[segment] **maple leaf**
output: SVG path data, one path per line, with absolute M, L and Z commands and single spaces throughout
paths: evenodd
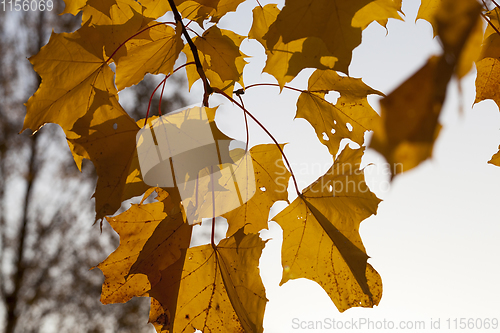
M 303 191 L 303 193 L 273 219 L 283 228 L 282 258 L 283 276 L 280 285 L 292 279 L 303 278 L 311 279 L 321 285 L 341 312 L 353 306 L 371 307 L 378 304 L 382 291 L 381 279 L 378 274 L 367 262 L 368 258 L 359 235 L 359 226 L 362 220 L 375 213 L 380 200 L 369 190 L 364 181 L 363 173 L 359 168 L 364 149 L 353 150 L 346 146 L 330 169 L 321 177 Z
M 234 83 L 237 82 L 242 86 L 244 86 L 242 78 L 243 69 L 247 62 L 243 58 L 247 56 L 239 50 L 240 43 L 246 38 L 228 30 L 220 29 L 216 26 L 213 26 L 205 31 L 202 36 L 193 38 L 193 41 L 197 48 L 199 56 L 201 60 L 203 68 L 207 77 L 210 81 L 211 86 L 215 87 L 232 94 Z M 186 71 L 190 88 L 199 78 L 199 74 L 194 66 L 187 66 Z M 187 57 L 187 62 L 193 62 L 194 58 L 188 44 L 183 51 Z
M 437 29 L 435 19 L 435 15 L 442 3 L 442 0 L 421 0 L 421 3 L 415 21 L 422 19 L 428 21 L 431 25 L 433 29 L 434 35 L 435 37 L 437 34 Z
M 484 39 L 479 58 L 476 60 L 477 76 L 475 84 L 476 88 L 476 92 L 475 103 L 488 99 L 494 100 L 497 105 L 500 106 L 500 95 L 499 91 L 500 85 L 500 37 L 493 27 L 488 25 L 484 33 Z M 487 14 L 492 25 L 498 28 L 500 25 L 499 17 L 500 11 L 496 8 Z
M 264 37 L 270 27 L 279 15 L 280 11 L 275 4 L 269 4 L 263 7 L 258 6 L 253 9 L 253 23 L 249 34 L 249 38 L 258 40 L 264 46 L 267 57 L 266 65 L 263 71 L 273 75 L 277 80 L 281 88 L 287 83 L 291 81 L 303 68 L 318 68 L 322 69 L 333 68 L 337 60 L 327 49 L 324 43 L 316 37 L 303 38 L 284 44 L 281 37 L 272 47 L 268 47 L 268 44 Z
M 123 193 L 130 174 L 132 161 L 136 158 L 136 135 L 139 128 L 133 119 L 122 109 L 116 97 L 105 91 L 96 90 L 93 102 L 86 115 L 80 118 L 74 125 L 72 129 L 79 137 L 75 139 L 67 138 L 73 147 L 73 154 L 77 160 L 81 157 L 92 160 L 95 167 L 98 179 L 94 195 L 96 202 L 96 220 L 100 219 L 107 215 L 112 214 L 121 206 L 121 202 L 125 199 Z M 144 192 L 131 192 L 130 196 L 139 195 Z
M 97 266 L 103 273 L 105 277 L 101 297 L 102 304 L 123 303 L 136 296 L 147 296 L 152 286 L 156 285 L 161 279 L 161 271 L 176 262 L 181 256 L 181 250 L 189 247 L 192 227 L 185 223 L 179 207 L 179 199 L 158 188 L 152 188 L 147 191 L 139 204 L 134 204 L 126 211 L 115 217 L 108 217 L 107 220 L 113 228 L 120 236 L 120 246 L 102 262 Z M 154 190 L 157 194 L 157 202 L 143 204 L 144 200 L 150 196 Z
M 73 33 L 52 34 L 47 45 L 41 48 L 38 54 L 30 58 L 33 67 L 43 80 L 38 90 L 27 102 L 27 112 L 22 130 L 29 128 L 36 131 L 46 123 L 58 123 L 69 138 L 75 138 L 75 134 L 70 131 L 77 120 L 86 114 L 92 104 L 97 90 L 106 91 L 111 95 L 117 95 L 113 80 L 114 73 L 106 64 L 103 55 L 101 38 L 94 28 L 85 25 Z M 88 43 L 87 40 L 93 40 L 95 43 Z
M 150 28 L 132 38 L 125 43 L 126 52 L 126 56 L 119 58 L 116 62 L 116 84 L 119 91 L 129 86 L 139 83 L 147 73 L 156 74 L 162 73 L 166 75 L 172 72 L 175 63 L 184 46 L 181 36 L 171 27 L 158 23 L 154 21 L 149 24 Z
M 374 0 L 356 12 L 353 18 L 352 22 L 352 26 L 361 28 L 364 30 L 368 25 L 374 21 L 378 22 L 382 27 L 387 27 L 388 19 L 392 18 L 400 20 L 403 20 L 400 14 L 403 11 L 401 10 L 402 4 L 402 0 Z
M 380 116 L 369 106 L 366 96 L 370 94 L 383 94 L 369 87 L 359 79 L 339 76 L 334 70 L 323 71 L 317 70 L 310 77 L 308 91 L 301 93 L 297 102 L 297 118 L 304 118 L 313 126 L 320 142 L 327 146 L 331 155 L 336 156 L 342 139 L 347 138 L 361 145 L 363 144 L 365 131 L 374 129 L 377 125 Z M 335 106 L 324 99 L 325 93 L 333 90 L 338 91 L 341 95 Z
M 492 157 L 488 163 L 498 166 L 500 166 L 500 148 L 499 146 L 499 151 L 492 156 Z
M 371 146 L 382 154 L 391 165 L 392 174 L 410 170 L 431 156 L 434 143 L 440 130 L 438 119 L 446 94 L 448 83 L 452 76 L 463 48 L 477 21 L 480 10 L 479 4 L 473 0 L 454 1 L 450 0 L 443 0 L 442 4 L 436 15 L 436 23 L 439 35 L 443 45 L 444 54 L 439 57 L 432 56 L 424 66 L 389 95 L 381 100 L 382 118 L 382 128 L 374 133 Z M 418 88 L 419 94 L 414 93 Z
M 221 240 L 217 246 L 205 245 L 187 249 L 177 262 L 162 271 L 161 281 L 153 287 L 150 293 L 152 300 L 150 319 L 158 332 L 193 332 L 198 329 L 204 332 L 263 332 L 262 322 L 266 303 L 265 290 L 260 277 L 258 265 L 260 256 L 265 243 L 257 234 L 245 235 L 241 229 L 236 235 Z
M 349 1 L 335 0 L 286 0 L 285 5 L 275 21 L 270 27 L 264 38 L 267 42 L 268 49 L 271 49 L 278 43 L 281 37 L 283 43 L 287 44 L 292 41 L 308 37 L 316 37 L 320 39 L 332 55 L 338 59 L 334 68 L 347 74 L 352 55 L 352 50 L 361 43 L 361 29 L 352 26 L 351 22 L 356 12 L 371 2 L 373 0 L 353 0 Z
M 281 200 L 288 201 L 287 187 L 290 174 L 283 164 L 281 153 L 274 144 L 254 146 L 250 151 L 251 160 L 253 164 L 253 170 L 255 174 L 256 192 L 249 201 L 235 209 L 223 215 L 227 220 L 229 225 L 226 237 L 234 235 L 238 230 L 242 228 L 246 234 L 251 233 L 257 233 L 263 229 L 267 229 L 269 213 L 271 206 L 277 201 Z

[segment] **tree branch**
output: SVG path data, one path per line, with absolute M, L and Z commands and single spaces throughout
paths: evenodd
M 175 5 L 174 0 L 168 0 L 169 3 L 175 18 L 176 22 L 181 25 L 182 29 L 182 33 L 186 39 L 190 47 L 193 54 L 194 60 L 196 64 L 197 71 L 199 75 L 203 82 L 204 88 L 203 106 L 208 107 L 208 100 L 209 96 L 213 93 L 213 91 L 204 72 L 198 53 L 197 47 L 196 46 L 189 35 L 185 26 L 182 20 L 182 18 Z

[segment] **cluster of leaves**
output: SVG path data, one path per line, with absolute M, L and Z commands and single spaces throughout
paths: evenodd
M 375 131 L 371 146 L 385 156 L 388 162 L 402 164 L 402 170 L 409 170 L 431 156 L 433 144 L 439 132 L 438 119 L 450 78 L 463 77 L 477 61 L 477 101 L 492 99 L 500 103 L 499 88 L 498 7 L 491 11 L 475 0 L 423 0 L 418 17 L 430 22 L 443 47 L 442 55 L 431 57 L 424 66 L 387 97 L 347 74 L 352 52 L 361 42 L 362 30 L 375 21 L 385 27 L 389 18 L 401 19 L 401 0 L 287 0 L 282 10 L 275 4 L 262 5 L 256 0 L 251 28 L 246 37 L 217 26 L 221 18 L 238 7 L 243 0 L 66 0 L 65 13 L 82 14 L 82 26 L 73 33 L 52 34 L 49 42 L 30 61 L 42 80 L 39 90 L 28 100 L 24 128 L 36 131 L 47 122 L 58 123 L 65 133 L 76 163 L 80 168 L 83 158 L 93 161 L 99 178 L 95 189 L 96 219 L 106 219 L 120 236 L 120 247 L 98 266 L 105 276 L 101 299 L 103 303 L 125 302 L 135 296 L 151 296 L 150 321 L 159 332 L 203 331 L 240 332 L 261 332 L 266 298 L 258 267 L 258 261 L 265 243 L 257 233 L 268 225 L 269 210 L 277 200 L 288 201 L 288 193 L 282 190 L 283 181 L 293 180 L 298 197 L 274 218 L 283 230 L 282 266 L 283 272 L 282 284 L 291 279 L 308 278 L 321 285 L 341 312 L 353 306 L 371 307 L 379 303 L 382 293 L 381 277 L 370 265 L 358 231 L 361 221 L 376 213 L 380 201 L 365 185 L 363 171 L 358 169 L 364 149 L 341 148 L 341 140 L 348 139 L 362 147 L 365 131 Z M 147 73 L 165 75 L 165 80 L 180 68 L 185 68 L 190 87 L 201 78 L 204 87 L 203 102 L 208 107 L 211 94 L 220 94 L 238 106 L 268 133 L 274 144 L 257 145 L 250 149 L 257 191 L 247 203 L 224 215 L 229 226 L 225 239 L 206 245 L 190 248 L 192 226 L 186 223 L 178 190 L 148 187 L 142 180 L 136 149 L 136 136 L 144 120 L 135 122 L 118 103 L 118 91 L 140 82 Z M 264 71 L 272 75 L 278 82 L 264 84 L 298 91 L 296 116 L 307 120 L 332 156 L 332 166 L 322 177 L 300 192 L 292 172 L 281 145 L 242 104 L 242 93 L 260 83 L 245 86 L 243 72 L 247 62 L 239 47 L 245 38 L 255 39 L 264 47 L 267 59 Z M 305 68 L 314 68 L 306 90 L 301 90 L 287 85 Z M 140 195 L 144 198 L 125 212 L 113 217 L 123 201 Z M 380 116 L 366 101 L 369 94 L 383 95 Z M 207 108 L 210 122 L 216 135 L 222 135 L 215 127 L 215 108 Z M 333 90 L 341 94 L 335 105 L 327 100 L 327 94 Z M 200 35 L 188 26 L 193 20 L 204 32 Z M 159 21 L 170 11 L 176 21 Z M 175 69 L 183 52 L 187 60 Z M 483 21 L 490 23 L 483 38 Z M 490 162 L 499 164 L 500 152 Z M 144 201 L 155 192 L 155 202 Z

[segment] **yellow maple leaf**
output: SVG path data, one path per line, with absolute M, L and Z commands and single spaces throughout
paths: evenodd
M 428 21 L 431 25 L 433 29 L 434 33 L 434 36 L 438 35 L 437 34 L 437 29 L 435 19 L 435 15 L 438 10 L 439 7 L 441 6 L 442 0 L 421 0 L 421 3 L 415 21 L 422 19 Z
M 322 40 L 316 37 L 303 38 L 284 44 L 281 36 L 278 41 L 271 49 L 264 37 L 269 28 L 276 19 L 280 12 L 275 4 L 269 4 L 263 7 L 258 6 L 253 9 L 253 23 L 249 34 L 249 38 L 256 39 L 264 46 L 267 57 L 266 65 L 263 71 L 273 75 L 277 80 L 281 88 L 287 83 L 291 81 L 303 68 L 318 68 L 322 69 L 333 68 L 337 60 L 327 49 Z
M 402 12 L 401 8 L 402 4 L 402 0 L 374 0 L 356 12 L 353 18 L 352 22 L 352 26 L 362 28 L 363 30 L 371 23 L 375 21 L 379 23 L 381 26 L 386 27 L 388 22 L 389 17 L 394 19 L 403 20 L 400 14 Z
M 148 25 L 150 28 L 132 38 L 125 43 L 126 56 L 121 57 L 116 60 L 116 84 L 119 91 L 132 85 L 139 83 L 147 73 L 156 74 L 163 74 L 167 75 L 172 72 L 175 63 L 184 46 L 181 36 L 172 27 L 164 25 L 159 25 L 154 21 Z
M 107 57 L 113 57 L 114 61 L 126 53 L 126 49 L 122 44 L 131 36 L 145 28 L 152 19 L 143 15 L 144 9 L 138 2 L 131 0 L 88 0 L 86 6 L 82 8 L 82 21 L 91 26 L 95 27 L 101 38 L 104 45 L 105 52 Z
M 123 193 L 130 173 L 131 165 L 136 148 L 136 135 L 139 129 L 134 120 L 122 109 L 116 97 L 105 91 L 96 90 L 93 102 L 86 115 L 77 120 L 71 130 L 80 137 L 73 139 L 68 139 L 72 145 L 74 155 L 92 160 L 95 167 L 98 179 L 94 195 L 96 202 L 96 219 L 100 219 L 107 215 L 112 214 L 120 207 L 123 200 Z M 133 193 L 138 196 L 143 193 Z
M 161 279 L 161 271 L 173 264 L 181 257 L 181 250 L 189 247 L 192 227 L 185 223 L 179 208 L 179 201 L 171 196 L 166 192 L 158 188 L 152 188 L 147 191 L 139 204 L 133 204 L 128 210 L 117 216 L 107 218 L 107 220 L 120 237 L 120 246 L 102 262 L 97 266 L 103 273 L 105 277 L 102 290 L 101 299 L 102 304 L 123 303 L 134 297 L 147 296 L 152 286 L 156 285 Z M 142 203 L 154 191 L 158 192 L 157 202 L 146 204 Z
M 347 138 L 361 145 L 363 144 L 365 131 L 376 129 L 379 119 L 378 115 L 367 102 L 367 94 L 383 94 L 369 87 L 359 79 L 339 76 L 334 70 L 317 70 L 310 77 L 308 91 L 301 93 L 297 102 L 297 112 L 296 117 L 306 119 L 314 128 L 320 142 L 327 146 L 331 155 L 336 156 L 342 139 Z M 335 105 L 325 100 L 325 93 L 334 90 L 342 94 Z
M 77 120 L 86 114 L 93 102 L 97 90 L 106 91 L 111 95 L 116 96 L 117 92 L 114 86 L 114 73 L 106 64 L 103 54 L 103 48 L 100 36 L 94 28 L 85 25 L 73 33 L 52 34 L 48 44 L 41 48 L 38 54 L 30 58 L 30 61 L 42 80 L 38 90 L 27 102 L 27 113 L 24 121 L 23 130 L 29 128 L 36 131 L 46 123 L 58 123 L 69 138 L 75 138 L 75 134 L 70 131 Z M 92 39 L 93 43 L 85 42 Z
M 267 42 L 267 47 L 272 50 L 282 37 L 282 42 L 286 44 L 292 41 L 308 37 L 318 37 L 324 44 L 331 55 L 337 58 L 334 69 L 348 73 L 348 67 L 351 61 L 352 54 L 352 50 L 360 44 L 361 40 L 361 28 L 356 28 L 351 25 L 352 20 L 356 12 L 371 2 L 373 0 L 353 0 L 349 1 L 337 0 L 286 0 L 285 5 L 275 21 L 270 27 L 264 38 Z
M 500 59 L 500 36 L 489 24 L 484 33 L 484 40 L 481 48 L 480 55 L 476 62 L 477 74 L 475 85 L 476 87 L 476 92 L 475 103 L 488 99 L 492 99 L 500 108 Z M 500 26 L 500 22 L 498 18 L 500 14 L 500 10 L 495 9 L 487 14 L 487 15 L 492 25 L 493 25 L 498 29 Z
M 365 219 L 376 212 L 380 200 L 371 192 L 364 181 L 363 171 L 359 169 L 363 149 L 352 150 L 347 146 L 340 154 L 332 167 L 321 177 L 303 191 L 303 193 L 273 219 L 283 228 L 282 262 L 283 268 L 283 276 L 280 285 L 292 279 L 305 278 L 315 281 L 326 291 L 341 313 L 349 308 L 358 306 L 371 307 L 378 304 L 382 293 L 382 283 L 379 275 L 367 262 L 368 257 L 366 253 L 359 234 L 359 224 Z
M 500 148 L 499 146 L 499 151 L 492 156 L 492 157 L 488 163 L 498 166 L 500 166 Z
M 251 233 L 257 233 L 263 229 L 267 229 L 270 208 L 276 201 L 281 200 L 288 201 L 288 196 L 287 187 L 290 174 L 283 164 L 281 153 L 274 144 L 253 146 L 250 150 L 250 154 L 253 165 L 253 170 L 255 174 L 256 192 L 249 201 L 235 209 L 223 215 L 227 220 L 229 225 L 226 237 L 234 235 L 238 230 L 242 228 L 246 234 Z
M 245 235 L 241 230 L 232 237 L 221 240 L 217 246 L 205 245 L 187 249 L 178 261 L 166 269 L 162 271 L 162 280 L 151 289 L 152 304 L 150 314 L 150 320 L 158 332 L 176 333 L 181 332 L 193 332 L 197 329 L 206 332 L 219 332 L 223 333 L 244 332 L 263 332 L 262 324 L 266 302 L 265 290 L 260 277 L 258 265 L 260 256 L 265 243 L 257 234 Z
M 239 50 L 240 43 L 246 38 L 228 30 L 220 29 L 216 26 L 213 26 L 205 31 L 202 36 L 193 38 L 193 41 L 197 48 L 198 52 L 203 68 L 211 86 L 229 92 L 231 96 L 233 88 L 236 81 L 243 87 L 243 69 L 247 62 L 243 58 L 247 56 Z M 189 88 L 200 78 L 195 66 L 188 66 L 186 70 L 189 84 Z M 195 61 L 192 52 L 187 44 L 183 51 L 187 57 L 187 62 Z

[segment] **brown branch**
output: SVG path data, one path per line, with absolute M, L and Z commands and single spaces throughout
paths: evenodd
M 196 64 L 197 71 L 199 75 L 203 82 L 204 88 L 203 105 L 208 108 L 208 100 L 209 96 L 213 93 L 213 91 L 204 72 L 198 53 L 197 47 L 196 47 L 188 33 L 181 16 L 175 5 L 174 0 L 168 0 L 169 3 L 175 18 L 176 22 L 181 25 L 182 29 L 182 33 L 186 39 L 188 43 L 193 54 L 194 60 Z

